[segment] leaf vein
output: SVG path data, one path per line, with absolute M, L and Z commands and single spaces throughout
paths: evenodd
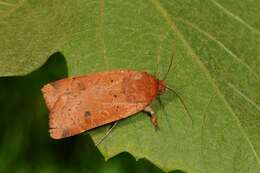
M 201 152 L 201 156 L 203 167 L 203 172 L 205 172 L 204 162 L 205 160 L 203 154 L 204 148 L 205 150 L 204 143 L 204 131 L 206 127 L 207 114 L 206 113 L 211 103 L 215 96 L 215 94 L 211 96 L 206 106 L 205 107 L 205 108 L 202 114 L 203 116 L 203 120 L 201 128 L 201 150 L 200 148 Z
M 104 61 L 105 64 L 107 69 L 109 69 L 108 58 L 107 60 L 106 51 L 105 45 L 104 34 L 104 7 L 105 3 L 104 0 L 100 0 L 99 9 L 99 31 L 98 31 L 101 43 L 101 51 Z
M 5 5 L 9 7 L 10 8 L 6 11 L 0 11 L 0 12 L 4 12 L 1 14 L 0 13 L 0 17 L 6 17 L 12 14 L 13 12 L 24 4 L 25 0 L 20 0 L 19 2 L 18 0 L 16 4 L 13 4 L 2 1 L 0 1 L 1 6 L 2 5 Z
M 1 6 L 2 5 L 9 6 L 15 6 L 15 4 L 10 3 L 2 1 L 0 1 Z
M 150 0 L 151 3 L 155 6 L 158 11 L 166 21 L 168 24 L 177 35 L 181 41 L 182 41 L 187 50 L 187 51 L 191 56 L 197 63 L 202 69 L 205 73 L 212 86 L 216 92 L 222 100 L 224 104 L 225 104 L 227 108 L 233 116 L 234 118 L 237 122 L 240 129 L 251 148 L 252 151 L 258 163 L 260 163 L 260 161 L 252 144 L 242 126 L 240 121 L 231 107 L 227 101 L 226 101 L 224 96 L 217 86 L 215 82 L 210 74 L 208 70 L 201 61 L 199 57 L 197 56 L 188 43 L 183 35 L 179 30 L 174 22 L 171 18 L 168 13 L 161 4 L 159 0 Z
M 177 20 L 182 22 L 187 25 L 193 28 L 202 34 L 210 39 L 215 42 L 232 57 L 233 57 L 235 61 L 236 61 L 242 65 L 255 76 L 255 77 L 260 78 L 260 77 L 257 72 L 256 72 L 246 63 L 242 60 L 231 50 L 218 40 L 213 36 L 207 32 L 197 26 L 193 24 L 188 21 L 181 19 L 177 19 Z
M 227 9 L 221 5 L 221 4 L 214 0 L 210 0 L 211 2 L 228 15 L 232 17 L 236 20 L 243 24 L 244 25 L 249 29 L 256 33 L 259 37 L 260 35 L 260 31 L 259 31 L 255 28 L 253 27 L 238 16 Z
M 227 85 L 232 89 L 238 94 L 242 97 L 247 101 L 250 103 L 260 111 L 260 106 L 258 105 L 251 99 L 243 93 L 237 88 L 232 84 L 228 82 L 227 81 Z

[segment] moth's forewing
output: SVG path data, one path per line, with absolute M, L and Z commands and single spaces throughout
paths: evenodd
M 50 111 L 49 124 L 51 138 L 58 139 L 78 134 L 87 130 L 115 121 L 125 118 L 138 112 L 143 110 L 146 106 L 150 104 L 157 95 L 158 83 L 157 79 L 147 73 L 124 70 L 118 70 L 114 71 L 92 74 L 85 76 L 64 79 L 45 85 L 42 90 L 46 104 Z

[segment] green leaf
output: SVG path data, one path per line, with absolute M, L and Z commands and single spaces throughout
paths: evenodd
M 122 121 L 101 144 L 99 148 L 106 159 L 126 150 L 137 158 L 146 158 L 165 171 L 178 169 L 188 172 L 217 172 L 248 172 L 253 173 L 260 172 L 260 40 L 260 23 L 258 19 L 260 8 L 260 0 L 248 0 L 233 2 L 232 0 L 184 1 L 151 0 L 147 1 L 90 1 L 76 0 L 78 1 L 6 1 L 0 2 L 0 48 L 0 76 L 23 75 L 29 73 L 43 64 L 51 54 L 58 51 L 62 53 L 66 59 L 70 76 L 84 74 L 91 72 L 124 68 L 158 74 L 161 79 L 166 72 L 173 52 L 174 54 L 174 65 L 166 79 L 167 85 L 174 88 L 184 100 L 193 119 L 193 125 L 179 100 L 170 90 L 160 97 L 163 103 L 163 109 L 156 100 L 151 106 L 156 110 L 159 119 L 160 131 L 155 131 L 148 118 L 143 112 Z M 89 131 L 94 141 L 98 141 L 109 127 L 104 127 Z

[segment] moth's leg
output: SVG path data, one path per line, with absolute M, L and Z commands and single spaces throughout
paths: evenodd
M 95 145 L 96 146 L 97 146 L 109 135 L 112 130 L 118 123 L 118 121 L 114 121 L 116 122 L 113 122 L 112 126 L 107 130 L 105 134 Z
M 143 111 L 147 112 L 147 114 L 148 112 L 150 116 L 150 120 L 151 122 L 154 126 L 156 130 L 159 129 L 158 122 L 157 121 L 157 117 L 153 109 L 149 106 L 148 106 L 146 107 L 145 107 Z

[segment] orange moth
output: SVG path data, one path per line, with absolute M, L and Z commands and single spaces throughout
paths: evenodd
M 156 98 L 160 94 L 164 93 L 167 88 L 174 92 L 180 99 L 186 110 L 187 110 L 182 100 L 176 92 L 166 86 L 163 80 L 159 80 L 154 76 L 145 72 L 141 72 L 129 70 L 114 70 L 112 71 L 95 73 L 83 76 L 66 78 L 47 84 L 41 89 L 47 106 L 50 112 L 49 119 L 49 128 L 50 136 L 55 139 L 60 139 L 75 135 L 100 126 L 126 118 L 142 111 L 148 112 L 151 117 L 151 121 L 155 127 L 158 127 L 157 119 L 155 113 L 150 105 Z

